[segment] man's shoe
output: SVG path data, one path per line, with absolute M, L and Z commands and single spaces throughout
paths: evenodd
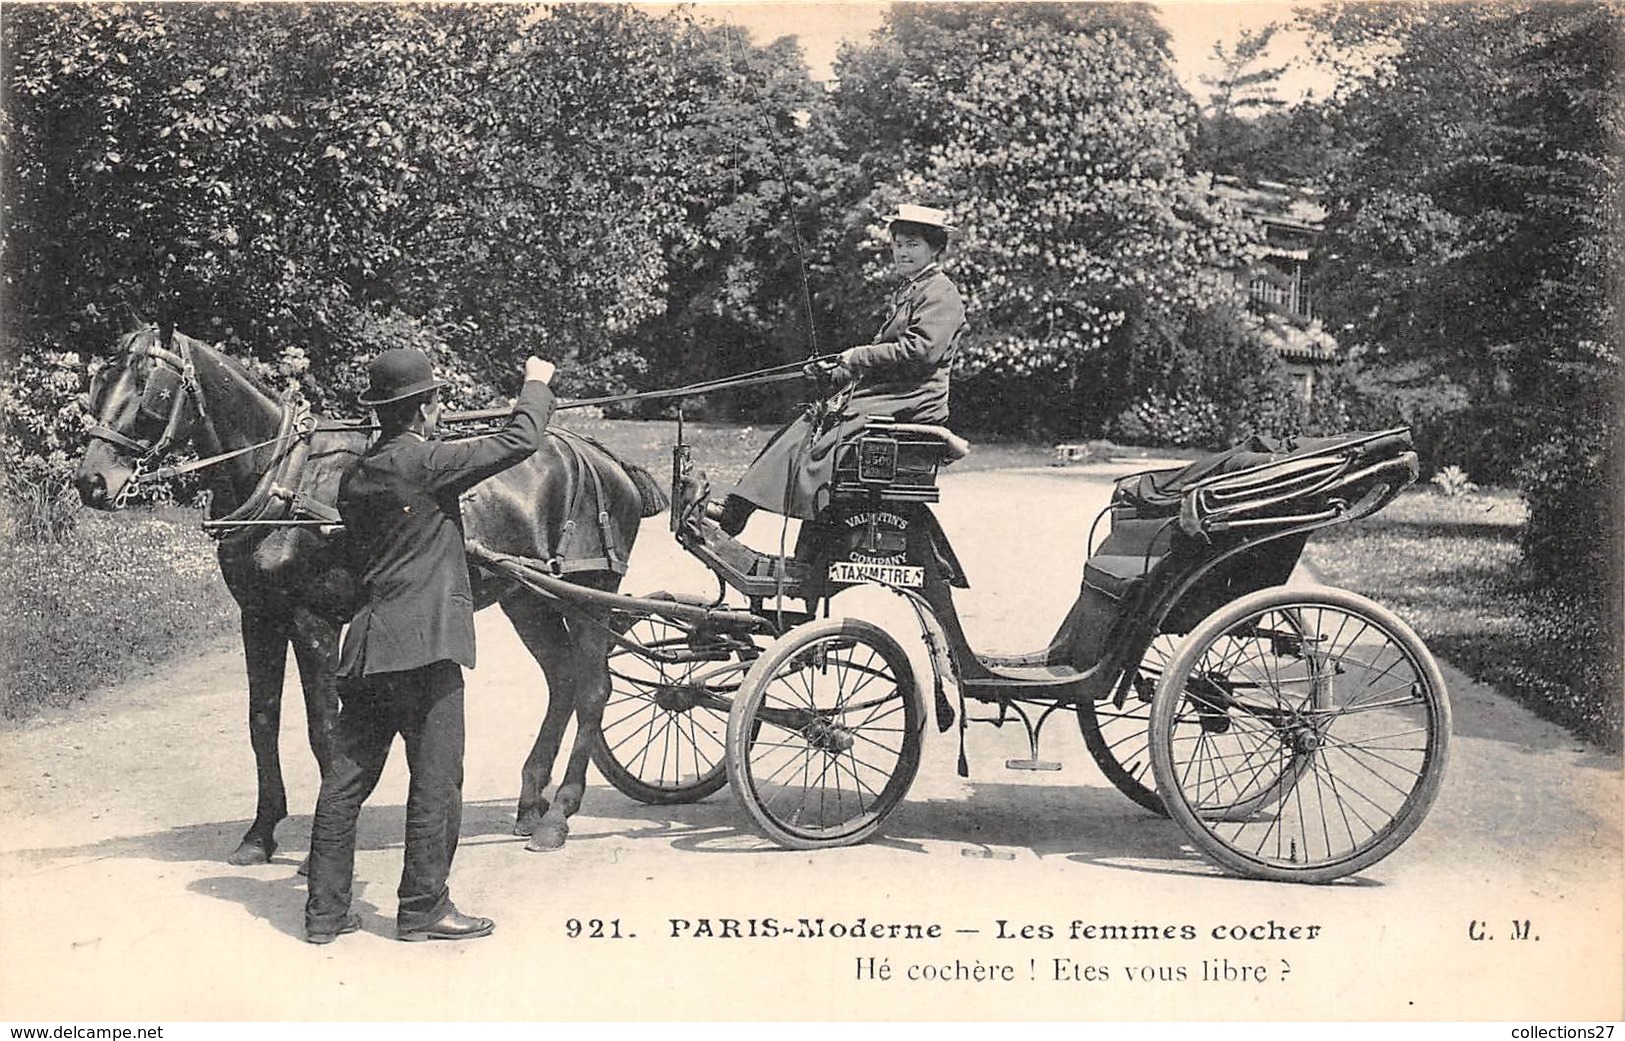
M 322 945 L 332 943 L 339 936 L 358 931 L 361 927 L 361 919 L 359 914 L 350 912 L 335 931 L 307 930 L 306 937 L 308 943 Z
M 438 920 L 426 926 L 409 930 L 398 930 L 397 937 L 400 941 L 417 942 L 431 940 L 460 940 L 488 936 L 494 930 L 494 923 L 491 919 L 465 915 L 452 909 Z

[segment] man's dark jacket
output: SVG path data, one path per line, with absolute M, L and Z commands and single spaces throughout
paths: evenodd
M 551 389 L 541 381 L 526 381 L 505 428 L 488 436 L 452 442 L 427 441 L 412 432 L 400 432 L 379 441 L 342 479 L 337 505 L 360 567 L 364 599 L 345 636 L 338 675 L 352 677 L 414 669 L 446 659 L 470 668 L 475 664 L 473 601 L 467 569 L 459 496 L 475 484 L 521 461 L 537 449 L 555 401 Z

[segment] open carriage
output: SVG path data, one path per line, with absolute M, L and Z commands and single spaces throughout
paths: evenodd
M 1009 766 L 1044 770 L 1037 748 L 1043 724 L 1059 711 L 1076 717 L 1090 753 L 1107 777 L 1136 803 L 1177 820 L 1200 851 L 1231 871 L 1268 879 L 1323 882 L 1362 870 L 1396 849 L 1418 826 L 1439 790 L 1447 753 L 1451 716 L 1439 667 L 1413 631 L 1382 606 L 1344 590 L 1284 585 L 1313 530 L 1369 516 L 1415 479 L 1418 465 L 1405 429 L 1302 442 L 1288 451 L 1238 449 L 1185 467 L 1124 477 L 1089 534 L 1091 549 L 1075 601 L 1045 646 L 1020 654 L 982 654 L 970 646 L 951 592 L 963 580 L 951 547 L 931 512 L 939 467 L 963 451 L 963 443 L 944 429 L 875 421 L 840 445 L 827 509 L 802 527 L 793 556 L 759 553 L 722 534 L 691 495 L 687 448 L 674 452 L 672 528 L 678 541 L 720 578 L 718 596 L 587 594 L 521 559 L 474 551 L 488 567 L 613 618 L 612 695 L 593 756 L 600 770 L 621 792 L 647 803 L 694 802 L 729 784 L 760 830 L 780 845 L 804 849 L 855 843 L 872 836 L 906 795 L 919 765 L 928 714 L 946 731 L 966 724 L 1020 721 L 1032 753 Z M 934 675 L 920 676 L 897 635 L 863 619 L 824 616 L 830 595 L 858 581 L 886 586 L 913 607 Z
M 713 598 L 673 592 L 638 597 L 617 593 L 637 520 L 664 507 L 653 479 L 600 446 L 562 433 L 464 505 L 470 563 L 499 579 L 488 587 L 545 670 L 589 680 L 583 693 L 559 684 L 523 774 L 517 826 L 534 848 L 557 848 L 578 805 L 588 748 L 576 750 L 551 806 L 543 796 L 573 696 L 578 697 L 578 742 L 591 742 L 591 757 L 620 791 L 651 804 L 702 799 L 729 783 L 757 826 L 776 843 L 800 849 L 862 842 L 904 799 L 920 763 L 927 717 L 939 727 L 1020 722 L 1031 755 L 1009 765 L 1038 770 L 1042 726 L 1059 712 L 1076 718 L 1089 751 L 1112 783 L 1149 811 L 1168 813 L 1205 855 L 1246 876 L 1324 882 L 1370 866 L 1414 832 L 1440 789 L 1451 717 L 1439 670 L 1420 639 L 1384 607 L 1342 590 L 1285 584 L 1314 530 L 1370 515 L 1417 477 L 1405 429 L 1241 450 L 1121 481 L 1089 534 L 1090 550 L 1073 604 L 1044 645 L 1019 655 L 978 652 L 959 620 L 952 589 L 964 583 L 951 546 L 932 514 L 939 468 L 965 449 L 942 428 L 871 421 L 837 447 L 827 506 L 802 528 L 793 555 L 763 554 L 729 539 L 705 514 L 681 437 L 674 453 L 672 531 L 720 580 Z M 358 457 L 366 429 L 328 421 L 268 394 L 239 365 L 192 338 L 150 326 L 129 333 L 86 401 L 98 421 L 76 479 L 87 504 L 116 509 L 139 482 L 212 466 L 230 512 L 205 526 L 226 534 L 220 560 L 243 605 L 260 806 L 233 862 L 264 862 L 286 809 L 274 742 L 284 649 L 290 641 L 299 663 L 318 759 L 336 701 L 331 654 L 355 581 L 326 533 L 336 526 L 329 503 L 347 460 Z M 918 673 L 904 637 L 863 618 L 828 617 L 831 595 L 857 582 L 890 589 L 909 606 L 927 651 Z M 152 470 L 161 456 L 184 441 L 212 454 L 189 463 Z M 482 533 L 507 534 L 502 553 Z

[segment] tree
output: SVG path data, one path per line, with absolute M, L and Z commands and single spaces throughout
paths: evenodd
M 876 42 L 842 52 L 833 117 L 865 189 L 849 198 L 848 248 L 879 245 L 874 217 L 899 200 L 944 204 L 964 222 L 952 264 L 972 311 L 972 328 L 955 363 L 966 391 L 956 396 L 956 409 L 1007 400 L 1023 422 L 1035 411 L 1069 432 L 1095 429 L 1160 377 L 1156 356 L 1178 338 L 1188 313 L 1235 299 L 1234 269 L 1248 251 L 1255 233 L 1238 215 L 1211 202 L 1204 179 L 1184 172 L 1196 108 L 1172 74 L 1162 33 L 1142 10 L 1089 5 L 900 5 Z M 883 261 L 877 256 L 859 272 L 870 285 L 880 284 Z
M 1286 103 L 1274 93 L 1286 65 L 1260 65 L 1280 26 L 1272 22 L 1257 30 L 1244 30 L 1230 49 L 1216 41 L 1212 49 L 1222 68 L 1217 76 L 1202 76 L 1199 81 L 1213 90 L 1202 111 L 1191 152 L 1193 168 L 1252 179 L 1257 170 L 1254 156 L 1268 147 L 1269 134 L 1260 117 L 1280 111 Z
M 1532 574 L 1548 586 L 1560 586 L 1576 609 L 1602 612 L 1609 646 L 1597 652 L 1617 669 L 1621 527 L 1620 314 L 1622 143 L 1625 126 L 1625 13 L 1611 3 L 1519 4 L 1412 7 L 1336 5 L 1310 18 L 1330 54 L 1356 77 L 1331 105 L 1340 159 L 1331 167 L 1322 304 L 1377 369 L 1408 368 L 1445 417 L 1412 411 L 1423 432 L 1456 431 L 1444 449 L 1465 455 L 1487 441 L 1505 446 L 1497 459 L 1480 457 L 1478 479 L 1520 480 L 1531 509 L 1521 540 Z M 1452 410 L 1439 389 L 1471 405 Z
M 1609 335 L 1615 319 L 1608 281 L 1619 176 L 1617 154 L 1621 16 L 1605 4 L 1506 6 L 1453 5 L 1422 18 L 1403 8 L 1378 21 L 1371 10 L 1332 8 L 1318 16 L 1317 26 L 1346 47 L 1381 48 L 1382 58 L 1333 104 L 1339 159 L 1330 171 L 1321 301 L 1348 329 L 1344 337 L 1378 360 L 1416 363 L 1426 379 L 1451 381 L 1482 405 L 1550 404 L 1572 411 L 1572 393 L 1616 364 Z
M 794 48 L 736 48 L 737 70 L 717 34 L 681 11 L 657 19 L 630 7 L 176 5 L 139 8 L 66 5 L 9 7 L 4 16 L 6 55 L 4 256 L 9 354 L 70 350 L 86 355 L 115 338 L 118 303 L 165 313 L 183 328 L 275 362 L 319 404 L 351 409 L 364 358 L 392 342 L 420 342 L 434 350 L 464 403 L 484 403 L 508 385 L 513 360 L 535 350 L 559 358 L 567 392 L 622 388 L 644 365 L 634 331 L 706 295 L 740 301 L 752 329 L 778 320 L 777 206 L 786 170 L 760 142 L 815 98 Z

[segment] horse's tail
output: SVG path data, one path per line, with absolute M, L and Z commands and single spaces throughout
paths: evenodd
M 658 479 L 644 467 L 627 461 L 596 439 L 572 430 L 568 431 L 558 428 L 553 428 L 554 433 L 566 433 L 570 436 L 591 445 L 623 469 L 631 479 L 640 497 L 640 518 L 648 518 L 658 515 L 670 505 L 669 496 Z

